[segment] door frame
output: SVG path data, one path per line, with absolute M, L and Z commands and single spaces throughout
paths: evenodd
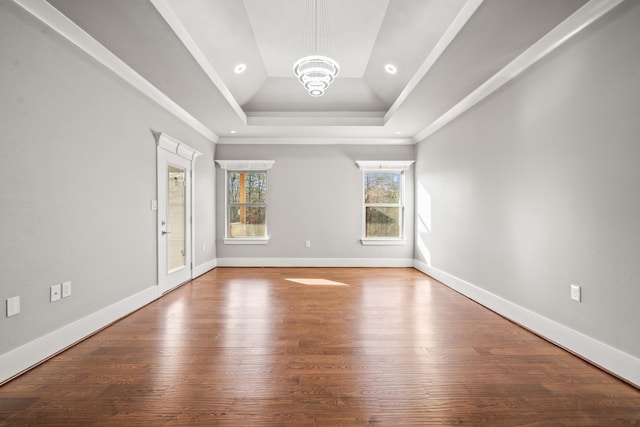
M 188 164 L 188 171 L 185 177 L 186 197 L 185 206 L 188 212 L 185 212 L 185 250 L 188 252 L 185 257 L 186 267 L 186 272 L 182 274 L 177 282 L 168 275 L 166 269 L 166 250 L 161 252 L 161 239 L 166 239 L 166 234 L 162 235 L 164 228 L 160 221 L 160 205 L 156 215 L 157 274 L 159 294 L 165 293 L 193 278 L 193 259 L 195 252 L 195 245 L 194 241 L 195 231 L 193 216 L 195 189 L 193 174 L 195 167 L 195 160 L 201 153 L 166 133 L 159 133 L 157 140 L 157 185 L 156 189 L 158 204 L 162 201 L 160 190 L 166 188 L 166 170 L 166 166 L 173 159 L 176 165 L 183 167 Z M 162 196 L 166 199 L 166 194 Z

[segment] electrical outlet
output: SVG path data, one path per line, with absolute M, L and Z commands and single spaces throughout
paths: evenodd
M 61 298 L 61 284 L 57 284 L 50 287 L 50 302 L 54 302 L 60 300 Z
M 205 252 L 206 250 L 206 243 L 203 243 L 202 246 L 202 251 Z
M 571 284 L 570 287 L 570 298 L 575 301 L 580 302 L 581 300 L 581 287 L 577 285 Z
M 310 240 L 306 240 L 305 243 L 305 247 L 307 248 L 311 247 L 311 242 Z
M 65 298 L 71 296 L 71 289 L 72 291 L 71 282 L 69 281 L 62 283 L 62 298 Z
M 8 298 L 6 301 L 6 316 L 9 317 L 13 316 L 20 313 L 20 298 L 21 297 L 17 296 L 16 297 Z

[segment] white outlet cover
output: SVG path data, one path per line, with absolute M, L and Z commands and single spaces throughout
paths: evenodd
M 57 301 L 61 299 L 61 284 L 59 284 L 51 286 L 50 291 L 50 301 L 53 302 Z

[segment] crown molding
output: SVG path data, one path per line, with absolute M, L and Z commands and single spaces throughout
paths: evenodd
M 217 144 L 242 145 L 414 145 L 415 141 L 411 137 L 403 138 L 337 138 L 333 137 L 329 138 L 297 137 L 222 137 L 218 140 Z
M 244 124 L 247 124 L 247 116 L 229 90 L 218 73 L 215 70 L 202 51 L 198 46 L 166 0 L 149 0 L 185 47 L 201 68 L 210 80 L 216 87 L 227 102 Z
M 217 135 L 134 70 L 118 57 L 83 30 L 67 17 L 50 4 L 44 0 L 11 0 L 16 4 L 82 50 L 116 75 L 179 119 L 206 138 L 215 143 L 219 139 Z
M 306 112 L 248 112 L 248 125 L 253 126 L 383 126 L 384 122 L 383 117 L 385 112 L 379 111 L 321 111 L 317 112 L 313 111 Z
M 484 0 L 467 0 L 450 25 L 406 86 L 384 116 L 383 121 L 385 124 L 389 121 L 415 89 L 448 47 L 460 32 L 482 4 Z
M 413 140 L 417 143 L 426 138 L 486 98 L 562 45 L 595 21 L 624 1 L 625 0 L 591 0 L 583 6 L 535 43 L 441 116 L 415 135 Z

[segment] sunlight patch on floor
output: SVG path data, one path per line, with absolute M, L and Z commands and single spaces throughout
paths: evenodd
M 286 280 L 305 285 L 309 285 L 318 286 L 316 285 L 325 286 L 348 286 L 347 284 L 339 282 L 329 280 L 325 279 L 318 279 L 296 278 L 288 278 Z

